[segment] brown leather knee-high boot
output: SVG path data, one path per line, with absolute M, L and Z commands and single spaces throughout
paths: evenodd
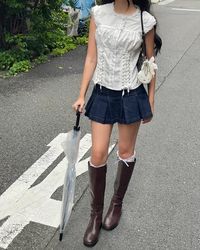
M 124 196 L 128 187 L 128 185 L 132 175 L 136 160 L 136 159 L 132 162 L 127 162 L 128 166 L 121 159 L 118 163 L 118 168 L 116 177 L 114 185 L 114 194 L 111 200 L 109 208 L 107 213 L 104 219 L 102 224 L 103 228 L 107 230 L 111 230 L 115 228 L 119 223 L 122 211 L 122 205 Z
M 102 218 L 104 202 L 104 196 L 106 183 L 106 179 L 107 165 L 105 164 L 104 166 L 97 168 L 91 166 L 89 162 L 88 163 L 89 181 L 89 185 L 91 197 L 91 211 L 89 223 L 85 232 L 83 240 L 84 245 L 91 247 L 95 245 L 97 243 L 100 230 L 102 226 Z

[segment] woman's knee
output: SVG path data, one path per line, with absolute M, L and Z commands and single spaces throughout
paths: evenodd
M 118 150 L 118 156 L 123 159 L 126 159 L 134 155 L 134 148 L 132 147 L 119 147 Z
M 106 163 L 108 154 L 107 153 L 107 152 L 99 150 L 93 150 L 91 156 L 91 163 L 96 166 L 98 166 Z

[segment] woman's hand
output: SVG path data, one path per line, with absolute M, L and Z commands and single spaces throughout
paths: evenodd
M 80 110 L 78 111 L 82 113 L 83 112 L 83 108 L 85 104 L 85 102 L 84 98 L 80 97 L 76 100 L 76 101 L 72 106 L 72 107 L 75 111 Z
M 150 98 L 149 97 L 150 108 L 151 106 L 152 115 L 154 112 L 154 100 Z M 151 121 L 153 117 L 153 116 L 147 119 L 143 120 L 142 119 L 142 124 L 145 124 Z
M 152 115 L 154 112 L 154 99 L 150 98 L 149 97 L 149 102 L 151 107 Z
M 150 117 L 150 118 L 142 120 L 142 124 L 144 124 L 149 123 L 152 119 L 152 117 Z

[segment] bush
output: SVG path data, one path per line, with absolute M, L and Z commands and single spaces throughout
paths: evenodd
M 8 70 L 8 75 L 15 75 L 19 72 L 25 72 L 33 66 L 47 60 L 47 55 L 50 54 L 55 56 L 63 54 L 77 47 L 79 44 L 82 45 L 88 43 L 87 36 L 84 36 L 73 38 L 66 35 L 69 19 L 68 14 L 61 10 L 60 6 L 64 2 L 60 0 L 53 1 L 51 0 L 39 1 L 27 1 L 13 0 L 11 1 L 6 1 L 0 2 L 0 26 L 0 46 L 3 50 L 0 50 L 0 70 Z M 86 20 L 85 32 L 88 33 L 88 23 Z
M 12 66 L 15 61 L 15 57 L 13 57 L 12 53 L 9 51 L 3 51 L 5 52 L 0 52 L 0 70 L 7 70 Z
M 75 39 L 75 43 L 78 45 L 83 45 L 88 43 L 88 37 L 87 36 L 83 36 L 81 37 L 76 37 Z
M 71 50 L 76 48 L 77 46 L 74 41 L 74 39 L 65 35 L 63 36 L 58 37 L 58 38 L 55 42 L 55 46 L 52 51 L 51 54 L 55 56 L 63 55 L 65 53 Z
M 14 76 L 18 74 L 20 72 L 27 72 L 31 67 L 30 61 L 26 60 L 22 61 L 20 61 L 13 64 L 11 68 L 9 70 L 7 76 Z
M 7 45 L 12 51 L 12 52 L 15 56 L 16 60 L 21 60 L 28 59 L 30 56 L 30 52 L 29 52 L 25 38 L 26 38 L 26 35 L 20 34 L 16 35 L 12 35 L 8 33 L 5 35 L 5 39 L 7 43 Z
M 33 60 L 33 64 L 36 65 L 46 62 L 48 60 L 48 56 L 46 55 L 42 55 L 37 58 Z

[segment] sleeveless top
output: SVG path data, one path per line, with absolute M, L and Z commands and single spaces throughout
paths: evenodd
M 140 13 L 140 9 L 138 7 L 132 15 L 128 15 L 116 13 L 114 9 L 114 2 L 102 5 L 96 5 L 91 8 L 91 14 L 94 18 L 96 29 L 95 36 L 97 48 L 97 64 L 92 77 L 94 84 L 98 83 L 102 86 L 115 90 L 122 90 L 126 89 L 128 90 L 137 88 L 141 83 L 137 79 L 138 70 L 136 65 L 139 57 L 142 40 L 142 33 Z M 155 18 L 148 12 L 144 11 L 143 14 L 144 32 L 146 33 L 151 30 L 156 23 Z

